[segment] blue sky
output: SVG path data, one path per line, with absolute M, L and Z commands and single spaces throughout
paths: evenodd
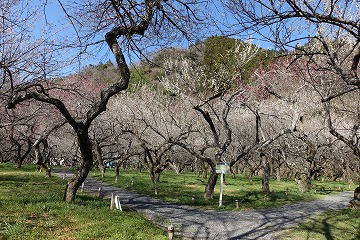
M 37 30 L 35 30 L 35 34 L 48 34 L 48 32 L 41 30 L 44 27 L 52 27 L 52 29 L 58 31 L 56 36 L 63 40 L 67 38 L 72 39 L 77 38 L 73 27 L 69 23 L 65 13 L 57 0 L 46 0 L 46 6 L 41 11 L 45 13 L 38 25 Z M 107 46 L 104 46 L 102 51 L 95 52 L 95 54 L 90 56 L 83 54 L 78 60 L 79 65 L 75 64 L 75 68 L 67 71 L 80 70 L 78 69 L 90 64 L 96 64 L 110 60 L 114 62 L 113 56 L 109 52 Z M 209 11 L 213 18 L 213 22 L 218 24 L 219 28 L 226 28 L 227 26 L 222 24 L 226 19 L 228 27 L 237 22 L 228 14 L 227 14 L 222 10 L 221 5 L 218 1 L 214 1 L 215 5 Z M 252 35 L 248 33 L 244 33 L 240 36 L 233 36 L 231 37 L 247 40 L 248 38 L 252 38 L 254 43 L 259 45 L 264 48 L 270 48 L 270 45 L 258 40 L 256 35 Z M 217 28 L 209 28 L 199 37 L 205 38 L 214 35 L 220 35 L 222 34 Z M 188 47 L 192 42 L 185 40 L 177 46 Z M 31 0 L 31 3 L 38 6 L 41 0 Z M 127 57 L 128 62 L 131 56 L 136 61 L 135 54 Z M 66 0 L 62 1 L 65 5 Z M 74 52 L 72 53 L 76 54 L 79 52 Z

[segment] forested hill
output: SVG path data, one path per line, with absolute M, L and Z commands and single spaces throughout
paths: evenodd
M 264 68 L 275 59 L 280 53 L 273 50 L 269 50 L 263 49 L 251 43 L 223 36 L 214 36 L 208 38 L 202 42 L 190 45 L 189 48 L 182 48 L 172 47 L 153 52 L 149 58 L 137 64 L 132 66 L 129 90 L 134 91 L 141 86 L 146 85 L 155 89 L 163 88 L 160 83 L 164 78 L 174 78 L 175 75 L 183 75 L 185 71 L 192 75 L 202 76 L 196 78 L 199 82 L 193 84 L 198 92 L 215 92 L 234 87 L 240 82 L 247 83 L 254 81 L 253 72 L 260 67 Z M 114 82 L 116 78 L 116 73 L 112 61 L 88 66 L 82 72 L 91 75 L 94 80 L 99 81 L 103 81 L 109 84 Z

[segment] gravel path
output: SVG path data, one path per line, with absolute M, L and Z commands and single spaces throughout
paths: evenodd
M 157 224 L 164 227 L 171 225 L 175 226 L 175 233 L 187 238 L 199 240 L 204 239 L 224 240 L 247 239 L 271 239 L 272 234 L 301 222 L 313 215 L 328 210 L 334 210 L 343 208 L 347 206 L 352 197 L 353 192 L 344 192 L 338 195 L 328 196 L 321 200 L 288 205 L 279 208 L 256 211 L 223 211 L 199 210 L 187 206 L 165 203 L 159 200 L 155 199 L 139 194 L 128 192 L 116 187 L 88 177 L 84 184 L 86 191 L 90 191 L 97 192 L 100 187 L 102 188 L 102 196 L 110 198 L 112 193 L 119 195 L 121 203 L 136 210 Z M 69 178 L 73 175 L 66 169 L 54 169 L 55 174 L 61 177 Z

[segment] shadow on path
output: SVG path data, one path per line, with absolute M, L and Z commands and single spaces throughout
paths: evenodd
M 352 197 L 353 192 L 344 192 L 338 195 L 330 196 L 320 200 L 289 205 L 274 209 L 270 209 L 258 211 L 228 211 L 202 210 L 195 209 L 188 206 L 165 203 L 165 202 L 139 194 L 125 191 L 121 189 L 94 179 L 88 177 L 84 184 L 85 190 L 95 192 L 101 187 L 102 196 L 109 199 L 112 193 L 119 196 L 122 204 L 138 211 L 157 224 L 164 227 L 173 225 L 177 234 L 190 239 L 214 239 L 218 240 L 227 239 L 270 239 L 273 234 L 303 221 L 314 214 L 323 212 L 329 210 L 336 210 L 346 207 Z M 54 173 L 59 177 L 70 178 L 73 174 L 66 169 L 54 169 Z

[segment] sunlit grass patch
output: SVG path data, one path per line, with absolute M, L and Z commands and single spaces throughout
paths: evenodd
M 0 240 L 11 239 L 25 239 L 29 240 L 54 239 L 122 239 L 166 239 L 166 234 L 163 229 L 160 229 L 137 213 L 125 208 L 123 212 L 108 209 L 110 202 L 104 199 L 79 193 L 74 204 L 70 204 L 62 201 L 66 180 L 54 177 L 50 178 L 45 178 L 45 174 L 36 172 L 34 166 L 24 165 L 24 169 L 16 169 L 15 165 L 7 164 L 0 164 Z
M 277 207 L 288 204 L 319 199 L 326 195 L 340 192 L 349 189 L 349 183 L 341 182 L 313 181 L 314 189 L 304 193 L 299 192 L 296 182 L 292 179 L 284 179 L 280 181 L 272 179 L 270 183 L 271 193 L 266 195 L 262 193 L 261 180 L 259 176 L 252 177 L 252 179 L 239 175 L 234 178 L 230 175 L 226 175 L 223 190 L 223 205 L 220 210 L 262 209 Z M 155 194 L 155 187 L 151 182 L 147 171 L 140 172 L 135 170 L 122 170 L 117 182 L 115 182 L 115 175 L 113 169 L 108 169 L 103 179 L 98 170 L 94 170 L 90 175 L 104 181 L 127 190 L 132 191 L 164 200 L 165 201 L 180 204 L 191 205 L 198 208 L 209 209 L 218 209 L 220 177 L 216 186 L 213 199 L 209 200 L 204 200 L 204 192 L 207 179 L 204 179 L 193 173 L 189 172 L 178 174 L 172 171 L 164 171 L 161 176 L 160 181 L 156 186 L 157 194 Z M 355 188 L 355 184 L 350 184 L 351 189 Z M 237 209 L 235 201 L 238 201 L 239 208 Z

